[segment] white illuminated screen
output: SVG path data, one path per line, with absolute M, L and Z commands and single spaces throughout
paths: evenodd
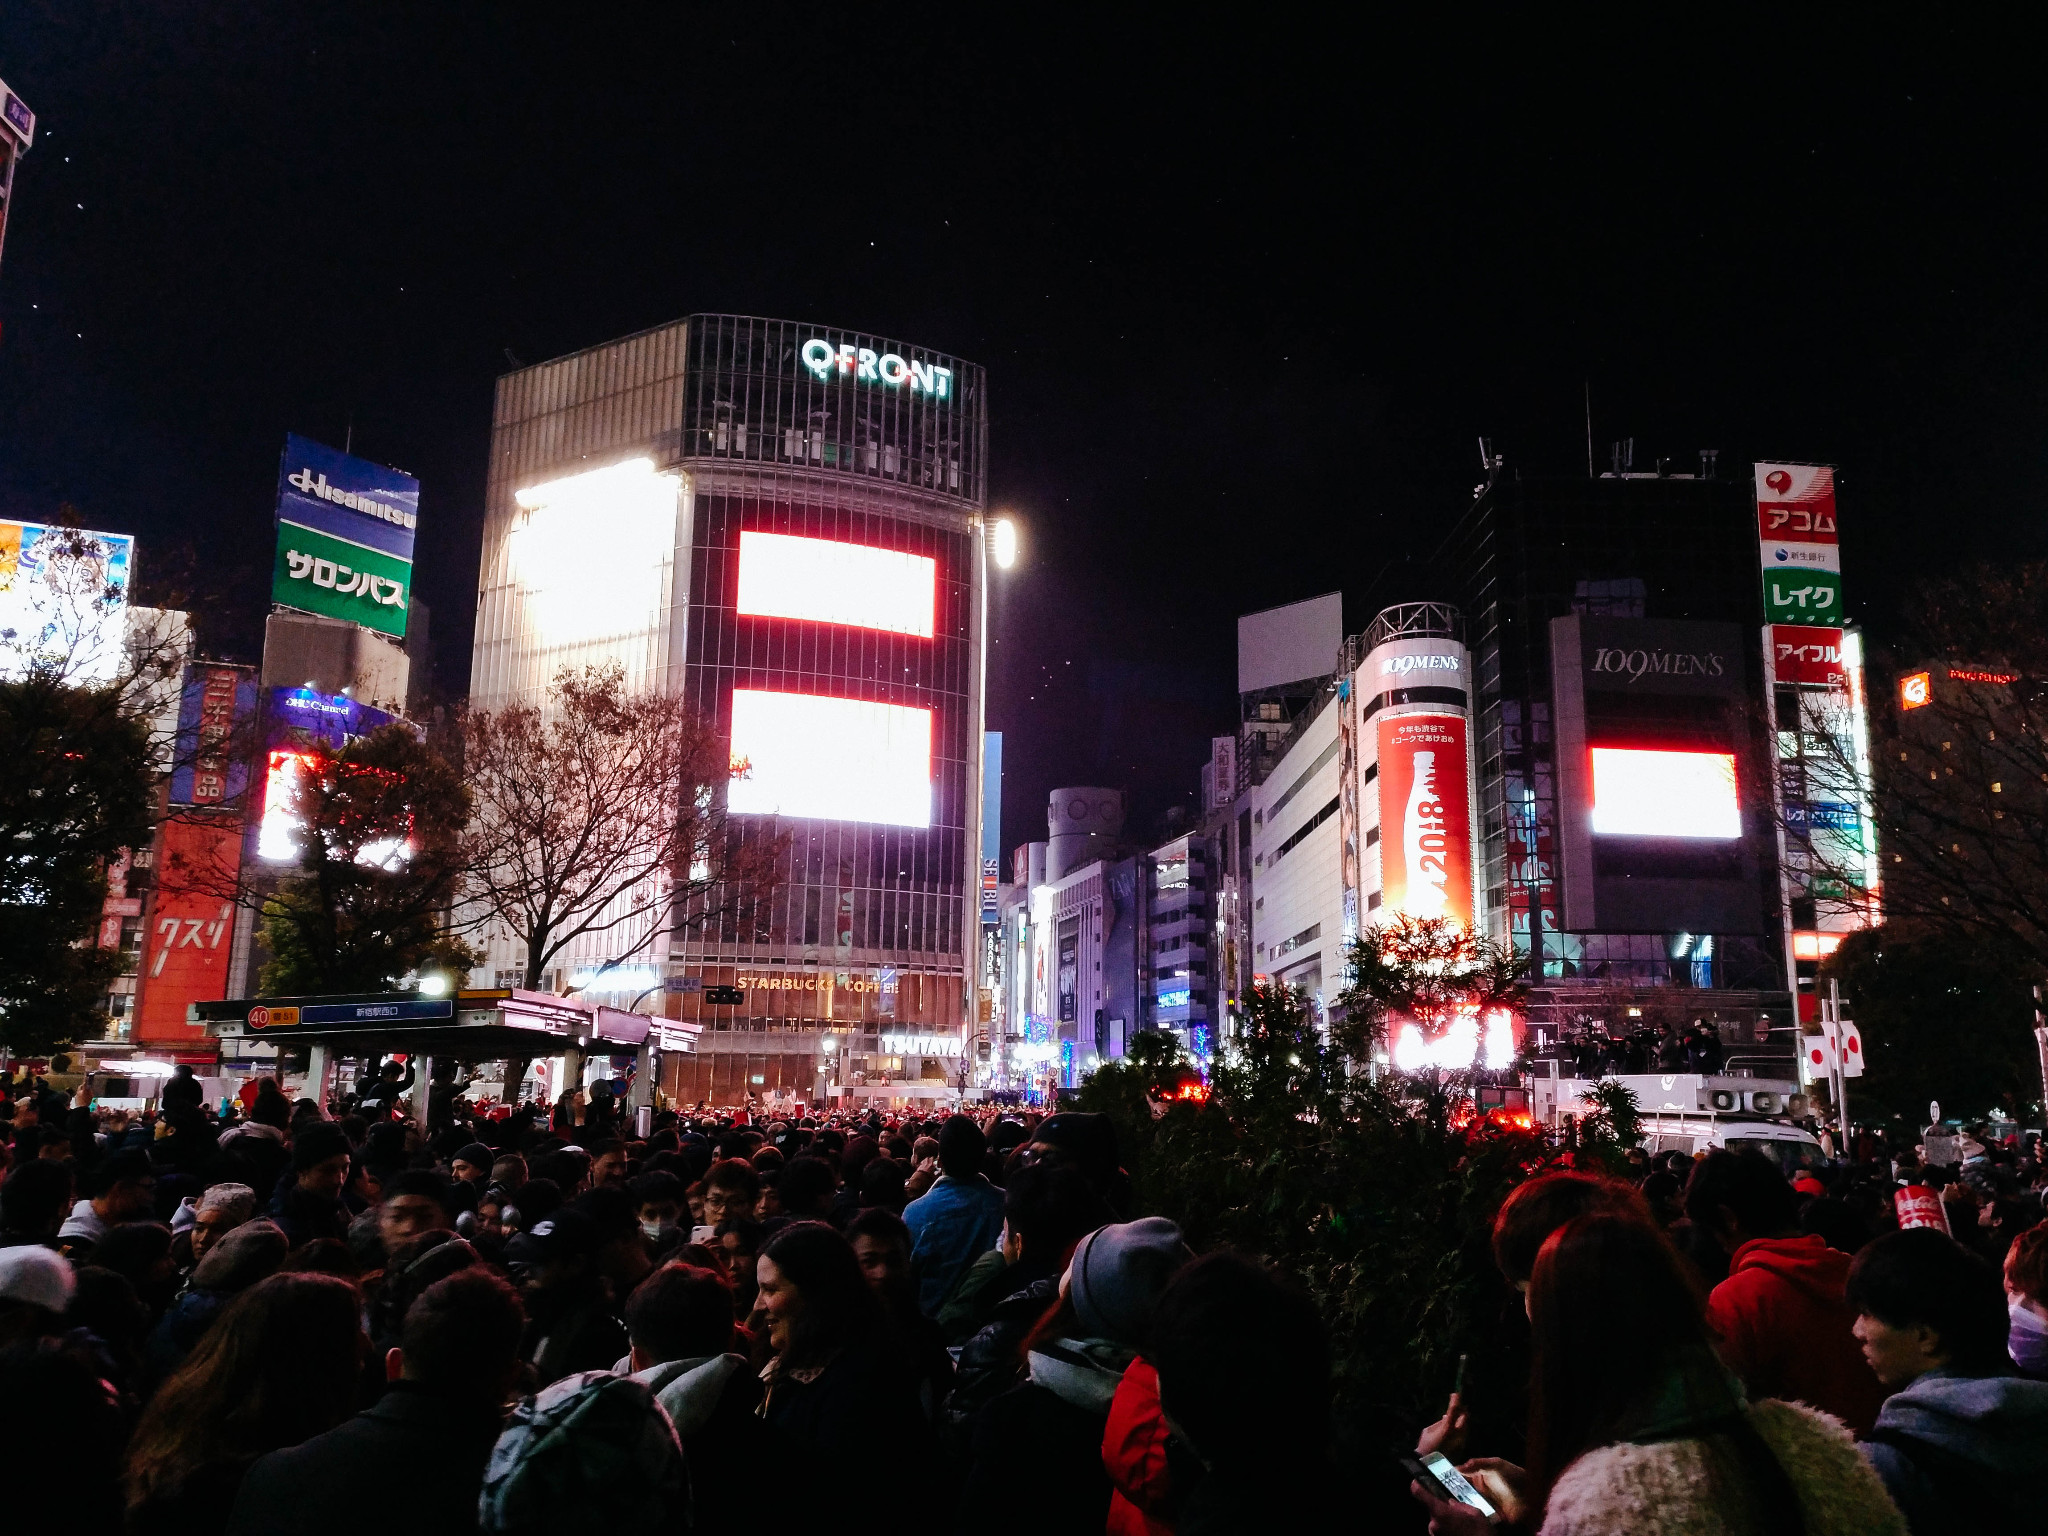
M 737 608 L 738 613 L 859 627 L 929 639 L 934 633 L 936 562 L 931 558 L 872 546 L 756 531 L 741 532 Z
M 1591 749 L 1593 786 L 1592 832 L 1603 835 L 1726 840 L 1742 836 L 1733 755 L 1708 752 L 1631 749 L 1595 747 Z
M 509 555 L 514 573 L 527 593 L 540 641 L 552 646 L 640 632 L 657 621 L 673 554 L 679 477 L 658 472 L 650 459 L 639 458 L 516 491 L 515 500 L 525 517 L 510 533 Z
M 932 719 L 930 710 L 843 698 L 738 689 L 732 695 L 731 757 L 740 774 L 731 782 L 727 804 L 732 812 L 922 827 L 930 825 L 932 805 L 931 756 Z

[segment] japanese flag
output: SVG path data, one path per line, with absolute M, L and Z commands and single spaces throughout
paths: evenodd
M 1864 1066 L 1864 1054 L 1859 1030 L 1853 1021 L 1843 1020 L 1840 1025 L 1840 1033 L 1838 1045 L 1842 1074 L 1845 1078 L 1862 1076 Z
M 1837 1058 L 1836 1040 L 1832 1033 L 1825 1033 L 1801 1036 L 1803 1052 L 1801 1064 L 1802 1077 L 1808 1084 L 1831 1081 Z

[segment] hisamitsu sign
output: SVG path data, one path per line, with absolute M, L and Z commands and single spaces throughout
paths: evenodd
M 405 636 L 419 495 L 416 478 L 291 434 L 281 461 L 277 504 L 278 540 L 271 598 L 280 605 L 350 622 L 399 638 Z

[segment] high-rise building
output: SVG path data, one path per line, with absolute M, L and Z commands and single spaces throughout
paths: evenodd
M 672 932 L 668 913 L 564 957 L 567 985 L 627 956 L 603 981 L 607 998 L 678 973 L 686 986 L 740 988 L 744 1004 L 710 1007 L 701 991 L 675 994 L 668 1006 L 707 1024 L 696 1056 L 669 1061 L 666 1086 L 681 1099 L 934 1097 L 958 1091 L 977 949 L 983 756 L 986 389 L 981 367 L 925 348 L 833 328 L 729 315 L 698 315 L 503 376 L 497 391 L 471 688 L 476 707 L 540 701 L 561 667 L 616 662 L 635 688 L 679 691 L 713 722 L 746 772 L 723 790 L 739 838 L 790 838 L 773 896 L 697 929 Z M 516 972 L 526 959 L 508 935 L 489 935 L 485 972 Z
M 1465 616 L 1471 659 L 1480 852 L 1477 882 L 1481 930 L 1530 957 L 1530 1023 L 1552 1031 L 1587 1022 L 1618 1030 L 1716 1023 L 1729 1054 L 1790 1054 L 1786 895 L 1781 884 L 1753 504 L 1748 484 L 1702 476 L 1612 474 L 1594 478 L 1502 476 L 1487 486 L 1444 540 L 1443 555 Z

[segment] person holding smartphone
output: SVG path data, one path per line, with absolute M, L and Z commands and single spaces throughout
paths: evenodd
M 1533 1350 L 1529 1468 L 1494 1460 L 1467 1462 L 1454 1483 L 1436 1467 L 1409 1490 L 1429 1511 L 1432 1536 L 1477 1536 L 1502 1523 L 1552 1536 L 1654 1536 L 1658 1533 L 1757 1533 L 1761 1536 L 1906 1536 L 1904 1520 L 1840 1423 L 1803 1406 L 1768 1400 L 1752 1405 L 1715 1354 L 1699 1288 L 1664 1234 L 1639 1213 L 1609 1209 L 1577 1216 L 1544 1240 L 1527 1292 Z

